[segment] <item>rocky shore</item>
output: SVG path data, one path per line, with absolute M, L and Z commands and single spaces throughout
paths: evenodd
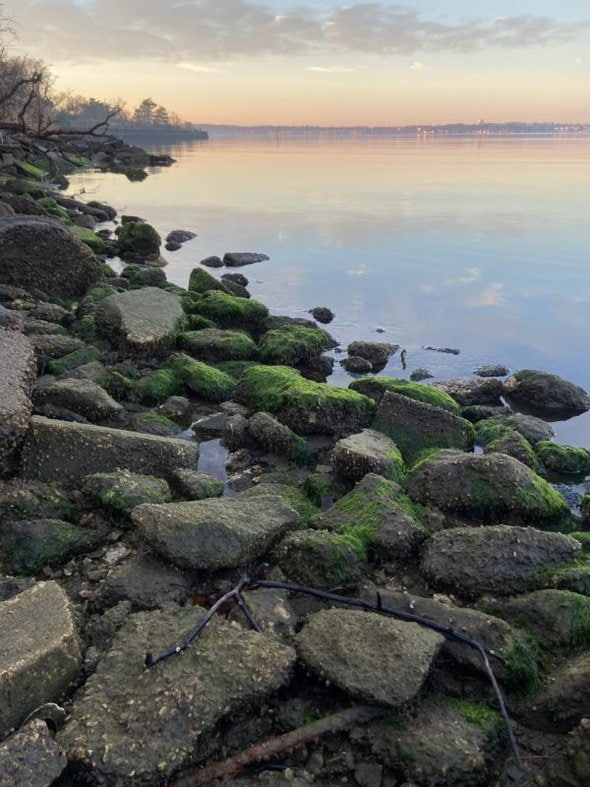
M 590 782 L 590 489 L 574 507 L 556 490 L 589 477 L 590 450 L 555 443 L 551 423 L 589 410 L 588 393 L 545 370 L 482 369 L 471 377 L 426 384 L 379 374 L 398 347 L 384 342 L 352 342 L 344 366 L 355 375 L 347 389 L 327 385 L 337 342 L 318 322 L 275 315 L 248 294 L 248 280 L 238 269 L 265 257 L 257 253 L 233 253 L 196 264 L 186 290 L 166 281 L 157 229 L 134 217 L 118 217 L 110 205 L 66 199 L 56 186 L 73 154 L 44 150 L 53 170 L 32 162 L 31 146 L 14 136 L 0 150 L 0 786 L 220 784 L 356 785 L 374 787 L 513 784 L 582 787 Z M 80 147 L 85 162 L 118 168 L 149 165 L 146 155 L 114 143 L 110 152 Z M 517 744 L 511 747 L 482 652 L 494 671 Z M 165 241 L 173 248 L 193 237 L 181 230 Z M 234 768 L 230 757 L 257 744 Z M 312 310 L 323 323 L 333 316 L 323 308 Z M 333 593 L 358 602 L 336 604 Z M 204 628 L 188 643 L 187 631 Z M 208 267 L 230 271 L 214 277 Z

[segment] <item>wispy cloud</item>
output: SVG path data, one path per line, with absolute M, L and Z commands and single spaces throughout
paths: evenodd
M 366 69 L 366 66 L 350 67 L 344 66 L 311 66 L 306 69 L 314 72 L 328 73 L 333 74 L 346 74 L 357 73 L 362 70 Z
M 415 71 L 420 71 L 424 69 L 424 65 L 422 63 L 415 61 L 417 62 L 413 62 L 410 66 L 410 70 Z
M 176 64 L 179 68 L 190 71 L 200 73 L 224 73 L 229 70 L 229 66 L 217 66 L 205 65 L 197 63 L 187 62 L 180 62 Z
M 590 15 L 574 23 L 532 14 L 453 21 L 444 17 L 422 14 L 413 8 L 381 2 L 343 4 L 328 11 L 293 3 L 293 9 L 277 14 L 261 0 L 176 0 L 172 4 L 157 0 L 88 0 L 82 4 L 75 0 L 6 0 L 4 10 L 16 20 L 23 45 L 52 60 L 104 60 L 140 58 L 180 63 L 200 63 L 246 57 L 352 52 L 415 55 L 422 52 L 449 51 L 471 52 L 489 48 L 517 48 L 565 43 L 590 30 Z

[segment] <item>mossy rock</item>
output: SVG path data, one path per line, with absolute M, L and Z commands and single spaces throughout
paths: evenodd
M 181 381 L 191 393 L 208 401 L 221 402 L 230 400 L 233 396 L 236 385 L 236 381 L 229 375 L 210 365 L 191 358 L 183 354 L 176 354 L 166 362 L 165 369 L 173 372 L 177 379 Z
M 161 413 L 149 411 L 133 415 L 132 426 L 135 431 L 161 436 L 174 436 L 179 434 L 183 430 L 174 421 Z
M 286 502 L 300 514 L 301 518 L 300 527 L 304 530 L 312 517 L 319 513 L 319 510 L 301 490 L 294 486 L 288 484 L 278 483 L 261 483 L 241 494 L 246 497 L 258 497 L 268 495 L 278 495 L 283 498 Z
M 262 363 L 290 366 L 318 357 L 328 348 L 325 333 L 318 329 L 299 325 L 290 325 L 271 330 L 264 334 L 259 344 L 259 356 Z
M 457 402 L 449 395 L 443 391 L 432 386 L 414 382 L 404 379 L 378 376 L 369 378 L 361 378 L 351 382 L 349 388 L 371 398 L 379 403 L 387 391 L 403 395 L 416 400 L 448 411 L 456 415 L 460 415 L 460 408 Z
M 59 484 L 19 480 L 4 482 L 0 488 L 0 521 L 48 519 L 75 522 L 77 517 L 76 509 Z
M 68 225 L 72 225 L 69 215 L 66 210 L 59 206 L 55 199 L 48 197 L 42 197 L 36 201 L 38 205 L 44 209 L 49 214 L 58 218 Z
M 167 283 L 165 272 L 161 268 L 148 267 L 132 264 L 125 267 L 121 272 L 120 276 L 128 280 L 132 289 L 149 286 L 162 287 Z
M 47 177 L 48 173 L 44 170 L 27 161 L 17 161 L 16 164 L 17 168 L 25 175 L 30 178 L 34 178 L 39 180 L 43 180 Z
M 536 444 L 535 449 L 537 456 L 539 460 L 547 471 L 564 474 L 584 474 L 590 472 L 590 451 L 582 447 L 573 446 L 557 443 L 550 441 L 542 441 Z
M 60 358 L 49 360 L 47 364 L 47 371 L 52 374 L 58 377 L 82 365 L 94 362 L 99 360 L 101 356 L 100 351 L 95 347 L 91 345 L 87 346 L 67 354 Z
M 59 566 L 64 564 L 71 556 L 94 548 L 99 540 L 95 532 L 64 521 L 52 519 L 37 519 L 14 522 L 5 522 L 0 525 L 0 573 L 31 574 L 39 572 L 46 566 Z
M 309 475 L 303 483 L 302 490 L 305 494 L 317 508 L 322 508 L 325 506 L 331 505 L 337 500 L 345 495 L 350 490 L 349 486 L 345 485 L 341 480 L 335 477 L 333 473 L 320 472 L 316 472 Z
M 184 392 L 184 382 L 174 370 L 169 368 L 160 368 L 160 369 L 150 372 L 137 381 L 127 378 L 128 382 L 126 387 L 127 391 L 127 398 L 133 398 L 147 405 L 156 405 L 162 403 L 171 396 L 180 395 Z M 123 379 L 119 378 L 119 382 L 123 382 Z
M 330 589 L 341 586 L 353 585 L 361 579 L 366 568 L 366 559 L 359 552 L 357 548 L 340 535 L 326 531 L 307 531 L 290 532 L 278 545 L 273 552 L 273 558 L 285 574 L 289 581 L 321 589 Z
M 137 474 L 125 470 L 106 473 L 96 473 L 86 477 L 82 486 L 82 493 L 94 503 L 126 519 L 136 506 L 147 503 L 158 504 L 171 502 L 172 498 L 168 484 L 164 479 L 153 476 Z
M 118 226 L 115 232 L 118 238 L 119 251 L 122 257 L 127 258 L 148 258 L 158 256 L 161 242 L 161 238 L 155 229 L 149 224 L 145 222 L 134 222 L 132 221 Z
M 257 330 L 262 322 L 268 314 L 268 308 L 257 300 L 236 297 L 220 291 L 207 291 L 196 300 L 190 301 L 190 313 L 200 315 L 211 320 L 221 328 L 241 328 L 247 330 Z M 186 312 L 187 308 L 185 298 L 183 305 Z
M 103 239 L 90 229 L 73 225 L 70 228 L 71 232 L 89 247 L 93 251 L 97 254 L 104 254 L 107 248 L 107 245 Z
M 189 279 L 188 290 L 192 292 L 203 293 L 214 290 L 226 292 L 226 290 L 222 282 L 221 282 L 205 270 L 197 267 L 192 270 Z
M 208 319 L 198 314 L 194 314 L 188 313 L 186 316 L 188 329 L 192 331 L 198 331 L 202 329 L 211 329 L 217 327 L 214 321 Z M 184 309 L 184 302 L 183 307 Z
M 296 370 L 286 367 L 257 365 L 246 370 L 239 379 L 235 395 L 236 400 L 255 410 L 275 414 L 277 418 L 301 435 L 319 433 L 352 433 L 368 426 L 374 416 L 376 405 L 372 400 L 356 392 L 304 379 Z
M 257 361 L 239 360 L 233 361 L 224 361 L 214 364 L 216 368 L 237 380 L 239 379 L 245 370 L 259 365 Z
M 490 441 L 486 446 L 485 453 L 502 453 L 511 456 L 537 472 L 539 468 L 539 462 L 532 446 L 520 433 L 512 429 L 507 429 L 498 437 Z
M 87 291 L 85 298 L 91 301 L 95 304 L 99 303 L 106 298 L 117 293 L 116 288 L 108 284 L 105 283 L 101 285 L 93 287 Z
M 217 362 L 241 360 L 250 360 L 256 357 L 257 351 L 256 344 L 248 333 L 236 330 L 226 330 L 211 328 L 205 328 L 201 330 L 190 331 L 180 334 L 178 338 L 178 345 L 193 357 L 206 362 Z

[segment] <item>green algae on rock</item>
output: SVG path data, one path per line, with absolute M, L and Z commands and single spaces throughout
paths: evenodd
M 218 362 L 242 360 L 251 360 L 256 358 L 257 352 L 256 344 L 248 333 L 239 330 L 219 329 L 205 327 L 199 330 L 192 330 L 180 334 L 178 338 L 178 346 L 184 350 L 193 357 L 206 362 Z
M 211 320 L 221 328 L 241 328 L 245 330 L 257 330 L 262 322 L 268 314 L 268 308 L 257 300 L 236 297 L 220 291 L 208 291 L 203 294 L 192 293 L 193 297 L 189 299 L 185 297 L 184 301 L 186 310 L 193 314 L 197 314 Z
M 118 239 L 119 251 L 123 258 L 142 259 L 158 256 L 161 242 L 161 238 L 155 229 L 149 224 L 145 222 L 131 221 L 118 226 L 115 231 Z
M 317 357 L 328 347 L 325 332 L 315 328 L 301 325 L 286 325 L 271 330 L 264 334 L 259 343 L 259 355 L 261 363 L 290 366 Z
M 590 451 L 582 447 L 561 444 L 550 441 L 539 441 L 535 447 L 535 451 L 538 458 L 546 470 L 553 472 L 567 474 L 583 474 L 590 471 Z
M 383 376 L 361 378 L 351 382 L 349 388 L 373 399 L 379 403 L 387 391 L 403 395 L 416 400 L 448 411 L 456 415 L 460 415 L 460 409 L 458 403 L 446 393 L 429 385 L 414 382 L 401 378 L 394 378 Z

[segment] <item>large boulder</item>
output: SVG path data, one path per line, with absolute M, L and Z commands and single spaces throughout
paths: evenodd
M 528 467 L 512 457 L 502 454 L 474 455 L 448 450 L 444 450 L 420 463 L 410 474 L 408 480 L 408 493 L 415 501 L 432 504 L 448 514 L 483 523 L 528 524 L 540 527 L 558 524 L 569 517 L 569 506 L 557 491 Z
M 48 217 L 16 215 L 0 218 L 0 282 L 30 289 L 37 289 L 53 297 L 68 297 L 81 295 L 99 280 L 102 274 L 99 260 L 91 250 L 68 230 L 59 220 Z
M 14 469 L 18 449 L 28 427 L 32 411 L 32 406 L 29 393 L 36 375 L 36 362 L 35 353 L 30 341 L 19 332 L 0 329 L 0 477 L 10 474 Z
M 44 481 L 63 481 L 69 484 L 77 484 L 89 474 L 99 472 L 111 472 L 124 467 L 133 472 L 164 476 L 177 467 L 196 467 L 199 454 L 198 444 L 183 439 L 156 436 L 86 424 L 80 424 L 50 419 L 40 416 L 33 416 L 23 447 L 20 473 L 23 478 Z
M 206 570 L 240 567 L 258 559 L 282 536 L 289 530 L 296 528 L 301 519 L 299 514 L 279 496 L 270 494 L 256 498 L 249 498 L 238 495 L 232 498 L 217 498 L 160 505 L 140 505 L 132 511 L 132 519 L 143 539 L 165 558 L 182 567 Z
M 444 640 L 442 635 L 413 623 L 402 622 L 370 612 L 340 609 L 327 609 L 314 614 L 296 638 L 298 655 L 307 667 L 354 697 L 395 708 L 411 700 L 419 691 Z
M 530 528 L 498 525 L 485 528 L 458 527 L 434 534 L 425 544 L 422 555 L 421 570 L 428 581 L 434 588 L 454 591 L 464 596 L 472 597 L 487 593 L 507 595 L 535 590 L 540 584 L 540 572 L 572 560 L 580 554 L 581 547 L 578 541 L 571 537 L 560 533 L 549 533 Z
M 405 467 L 400 453 L 395 443 L 387 436 L 377 431 L 370 429 L 365 429 L 361 432 L 338 440 L 331 454 L 331 461 L 340 477 L 355 482 L 360 481 L 368 473 L 374 473 L 396 481 L 401 482 L 405 474 Z
M 95 322 L 97 331 L 108 338 L 117 347 L 132 354 L 141 356 L 166 355 L 174 345 L 178 333 L 182 324 L 184 314 L 180 298 L 157 287 L 146 287 L 109 296 L 101 301 L 95 312 Z
M 374 423 L 374 428 L 392 438 L 406 461 L 410 463 L 423 452 L 433 448 L 450 448 L 469 452 L 473 447 L 475 436 L 474 428 L 470 422 L 448 411 L 388 390 L 381 400 Z
M 390 391 L 449 411 L 455 415 L 459 415 L 460 409 L 456 401 L 444 391 L 438 389 L 433 386 L 414 382 L 401 378 L 396 378 L 384 376 L 373 376 L 375 377 L 360 378 L 351 382 L 349 388 L 371 398 L 379 404 L 386 392 Z
M 372 367 L 384 367 L 390 356 L 396 352 L 399 346 L 388 343 L 364 341 L 353 341 L 347 348 L 348 356 L 356 357 L 360 357 L 368 361 Z
M 159 254 L 161 239 L 158 233 L 150 224 L 140 221 L 128 221 L 118 227 L 117 232 L 118 242 L 120 255 L 125 259 L 143 261 L 157 258 Z
M 55 582 L 41 582 L 0 604 L 0 738 L 6 736 L 13 727 L 17 727 L 31 712 L 46 702 L 58 700 L 77 675 L 81 661 L 81 652 L 72 609 L 65 593 Z
M 504 381 L 504 394 L 509 401 L 514 403 L 520 408 L 549 419 L 560 420 L 580 414 L 590 409 L 590 397 L 584 389 L 554 374 L 541 371 L 524 369 L 516 372 Z
M 327 347 L 328 342 L 324 331 L 317 328 L 299 325 L 285 325 L 266 332 L 262 337 L 259 344 L 259 358 L 263 363 L 290 366 L 319 357 Z
M 198 746 L 202 745 L 202 754 L 207 755 L 208 737 L 223 718 L 230 719 L 240 708 L 247 707 L 253 713 L 258 705 L 289 680 L 295 659 L 294 651 L 273 638 L 214 619 L 185 652 L 163 661 L 146 671 L 144 661 L 147 651 L 156 652 L 180 640 L 203 616 L 204 610 L 188 607 L 179 611 L 153 611 L 134 614 L 116 635 L 110 650 L 103 658 L 74 703 L 69 720 L 58 736 L 58 741 L 67 752 L 68 760 L 79 768 L 87 778 L 102 784 L 163 784 L 178 769 L 198 757 Z

